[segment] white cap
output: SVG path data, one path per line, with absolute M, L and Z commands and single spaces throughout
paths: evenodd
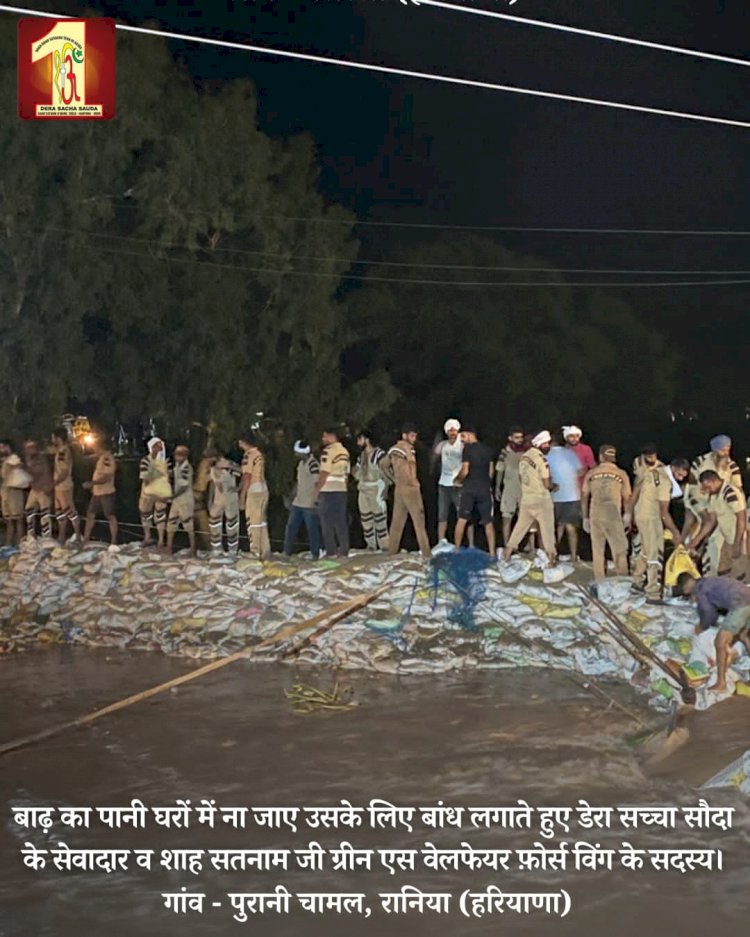
M 454 429 L 452 430 L 460 431 L 461 425 L 459 421 L 454 418 L 449 418 L 444 424 L 444 432 L 447 434 L 449 430 Z
M 540 446 L 545 443 L 551 442 L 551 437 L 550 433 L 546 430 L 541 430 L 532 440 L 532 445 L 536 447 Z
M 571 435 L 576 435 L 582 438 L 582 430 L 578 426 L 574 425 L 564 426 L 562 428 L 564 437 L 566 438 Z
M 301 455 L 306 455 L 310 454 L 311 450 L 309 445 L 305 446 L 302 445 L 300 440 L 296 440 L 293 448 L 295 453 Z
M 150 456 L 153 458 L 153 449 L 155 445 L 160 443 L 162 447 L 156 458 L 159 460 L 165 460 L 166 458 L 163 440 L 158 437 L 152 437 L 147 444 L 147 448 Z

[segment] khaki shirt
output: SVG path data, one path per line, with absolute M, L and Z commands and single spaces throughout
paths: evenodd
M 214 457 L 203 457 L 199 463 L 196 471 L 194 475 L 193 490 L 195 496 L 201 503 L 205 499 L 208 488 L 211 482 L 211 470 L 212 466 L 215 461 Z
M 417 465 L 415 449 L 405 440 L 401 440 L 388 451 L 394 480 L 396 487 L 403 489 L 410 489 L 421 491 L 420 484 L 417 475 Z
M 193 469 L 189 461 L 186 460 L 180 463 L 175 462 L 173 473 L 173 490 L 174 492 L 172 502 L 179 508 L 189 508 L 192 512 L 194 505 L 193 480 Z
M 506 492 L 509 497 L 519 497 L 521 492 L 521 485 L 519 471 L 519 464 L 525 452 L 517 452 L 506 446 L 500 453 L 495 466 L 495 499 L 500 500 L 502 490 Z
M 716 516 L 718 527 L 727 542 L 732 545 L 734 544 L 736 529 L 736 521 L 737 515 L 744 512 L 747 506 L 744 494 L 740 489 L 726 482 L 717 494 L 709 496 L 707 500 L 707 510 Z
M 708 452 L 696 458 L 691 464 L 690 474 L 685 491 L 685 504 L 696 516 L 700 516 L 703 512 L 710 510 L 709 499 L 700 489 L 699 476 L 704 471 L 711 470 L 716 472 L 723 481 L 742 491 L 743 487 L 740 468 L 733 459 L 718 460 L 714 452 Z
M 60 491 L 72 491 L 74 486 L 72 474 L 73 461 L 70 447 L 66 445 L 55 451 L 54 460 L 54 484 L 56 489 Z
M 524 502 L 537 502 L 551 499 L 551 493 L 545 485 L 545 481 L 550 480 L 550 473 L 549 466 L 545 457 L 539 449 L 533 447 L 526 452 L 522 454 L 519 463 L 519 472 L 521 488 L 521 497 Z
M 32 479 L 31 486 L 32 491 L 48 493 L 52 491 L 52 473 L 47 455 L 40 453 L 34 453 L 25 461 L 25 467 Z
M 650 469 L 656 467 L 661 467 L 665 464 L 657 459 L 655 466 L 650 466 L 647 464 L 643 455 L 639 455 L 634 460 L 632 466 L 632 470 L 636 485 L 643 474 Z
M 632 495 L 631 483 L 627 472 L 613 463 L 601 463 L 589 470 L 584 478 L 582 488 L 582 497 L 590 496 L 590 512 L 598 508 L 614 505 L 620 512 L 629 501 Z
M 655 519 L 661 517 L 661 505 L 670 503 L 672 488 L 671 481 L 662 465 L 655 468 L 645 469 L 640 474 L 636 487 L 638 494 L 638 499 L 634 509 L 635 514 L 642 518 Z
M 320 463 L 320 472 L 329 474 L 320 490 L 322 492 L 345 492 L 347 488 L 347 479 L 350 472 L 350 457 L 347 449 L 339 441 L 326 446 L 323 450 Z
M 267 491 L 267 487 L 265 479 L 265 460 L 262 452 L 257 448 L 251 448 L 244 453 L 242 458 L 241 469 L 243 475 L 248 475 L 250 479 L 249 485 L 246 491 L 254 493 L 263 493 Z
M 116 461 L 112 453 L 105 453 L 97 459 L 92 478 L 92 495 L 97 496 L 110 495 L 115 493 L 115 483 Z

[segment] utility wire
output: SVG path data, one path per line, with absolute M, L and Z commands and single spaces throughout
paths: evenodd
M 120 24 L 116 24 L 119 30 L 164 38 L 293 59 L 403 77 L 423 79 L 456 85 L 590 105 L 735 127 L 750 128 L 750 122 L 645 106 L 507 85 L 457 77 L 397 68 L 369 63 L 357 62 L 314 54 L 203 37 L 164 30 Z M 52 18 L 73 18 L 51 13 L 4 5 L 0 5 L 0 12 L 5 12 Z
M 750 61 L 718 54 L 612 34 L 506 14 L 468 6 L 449 3 L 438 0 L 409 0 L 414 5 L 432 7 L 510 22 L 520 25 L 526 25 L 551 30 L 632 45 L 741 66 L 750 67 Z
M 346 225 L 350 227 L 382 227 L 439 230 L 474 231 L 509 233 L 587 234 L 656 236 L 691 236 L 750 237 L 750 230 L 712 229 L 604 228 L 600 227 L 479 225 L 363 220 L 355 218 L 331 218 L 320 216 L 293 216 L 259 213 L 252 218 L 270 218 L 283 221 Z M 208 217 L 216 214 L 206 209 L 181 208 L 175 210 L 176 214 Z M 146 213 L 164 215 L 162 211 L 145 206 L 120 203 L 116 207 Z M 124 196 L 102 196 L 89 197 L 83 202 L 112 201 L 124 200 Z M 32 196 L 18 196 L 32 201 Z M 126 202 L 132 202 L 132 197 L 127 197 Z
M 499 282 L 437 280 L 395 277 L 367 276 L 309 271 L 284 270 L 200 261 L 193 259 L 169 256 L 161 257 L 142 253 L 122 251 L 118 249 L 101 247 L 97 245 L 92 248 L 98 252 L 168 263 L 191 264 L 217 270 L 223 269 L 282 276 L 324 278 L 328 279 L 396 283 L 415 285 L 429 285 L 447 287 L 543 287 L 563 289 L 578 287 L 675 287 L 733 285 L 750 285 L 750 279 L 732 280 L 727 279 L 704 281 L 594 282 L 515 281 Z
M 493 265 L 453 264 L 379 260 L 360 258 L 325 257 L 299 255 L 289 252 L 272 252 L 256 251 L 238 248 L 225 248 L 204 246 L 197 249 L 208 255 L 219 253 L 278 258 L 286 260 L 321 263 L 339 263 L 351 266 L 359 265 L 422 269 L 459 270 L 501 272 L 545 273 L 553 274 L 566 273 L 601 275 L 679 276 L 750 276 L 750 270 L 673 270 L 649 269 L 540 267 Z M 100 238 L 151 245 L 163 249 L 185 249 L 185 245 L 173 242 L 164 242 L 157 239 L 89 231 L 77 229 L 75 233 L 87 237 Z M 18 223 L 17 227 L 38 233 L 69 232 L 68 228 L 53 226 L 37 227 Z

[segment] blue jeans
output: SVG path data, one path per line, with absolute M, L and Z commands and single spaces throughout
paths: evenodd
M 314 559 L 318 558 L 320 550 L 320 530 L 318 514 L 316 508 L 304 508 L 292 505 L 290 509 L 285 532 L 284 545 L 284 554 L 292 555 L 292 545 L 302 525 L 306 528 L 310 544 L 310 550 Z
M 337 491 L 325 492 L 319 494 L 319 517 L 327 557 L 342 556 L 347 556 L 349 551 L 349 539 L 347 509 L 347 491 Z

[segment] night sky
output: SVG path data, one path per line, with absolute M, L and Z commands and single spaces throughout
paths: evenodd
M 261 127 L 270 134 L 308 131 L 317 142 L 326 194 L 371 220 L 467 225 L 732 229 L 750 230 L 750 196 L 745 182 L 750 168 L 750 130 L 356 72 L 341 68 L 172 43 L 196 79 L 250 77 L 259 89 Z M 321 0 L 269 3 L 216 0 L 121 0 L 87 5 L 132 23 L 154 20 L 171 29 L 477 79 L 750 121 L 747 68 L 422 7 L 406 6 L 395 0 Z M 686 360 L 680 392 L 686 405 L 706 408 L 706 397 L 726 392 L 734 407 L 744 401 L 745 343 L 750 336 L 746 311 L 750 287 L 622 290 L 621 295 L 671 335 Z M 750 34 L 750 9 L 744 0 L 671 0 L 624 0 L 606 5 L 596 0 L 516 0 L 476 0 L 473 6 L 745 58 Z M 497 235 L 506 246 L 570 267 L 750 270 L 750 238 L 516 234 Z M 362 255 L 416 236 L 405 229 L 361 227 Z M 70 5 L 45 3 L 46 8 L 71 11 Z

